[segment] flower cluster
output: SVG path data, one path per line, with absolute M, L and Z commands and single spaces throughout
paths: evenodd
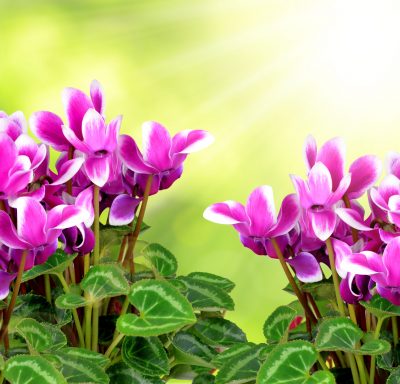
M 307 171 L 307 179 L 292 175 L 291 177 L 296 193 L 284 198 L 278 215 L 276 215 L 272 189 L 268 185 L 257 188 L 251 193 L 245 206 L 235 201 L 227 201 L 211 205 L 204 211 L 204 217 L 211 221 L 222 224 L 231 224 L 239 234 L 243 245 L 259 255 L 267 255 L 273 258 L 280 258 L 294 270 L 298 280 L 305 283 L 316 282 L 324 278 L 321 266 L 322 262 L 332 269 L 332 275 L 340 276 L 340 297 L 345 303 L 353 304 L 361 300 L 369 300 L 373 294 L 377 293 L 396 305 L 400 305 L 400 270 L 397 265 L 400 261 L 400 153 L 389 153 L 387 164 L 387 174 L 378 186 L 374 186 L 381 173 L 381 163 L 375 156 L 369 155 L 363 156 L 353 161 L 347 172 L 345 165 L 345 146 L 340 138 L 331 139 L 318 149 L 314 138 L 310 136 L 305 143 L 304 154 Z M 366 213 L 364 208 L 358 199 L 367 193 L 370 214 Z
M 147 181 L 151 179 L 150 194 L 155 194 L 160 190 L 168 188 L 181 176 L 186 156 L 207 146 L 214 140 L 209 133 L 201 130 L 181 131 L 172 138 L 164 126 L 155 122 L 148 122 L 143 125 L 143 153 L 139 149 L 135 140 L 127 135 L 120 135 L 122 117 L 118 116 L 108 122 L 105 117 L 105 101 L 103 89 L 97 81 L 93 81 L 90 88 L 90 96 L 75 88 L 65 88 L 62 95 L 66 119 L 48 111 L 38 111 L 29 118 L 30 129 L 42 143 L 38 144 L 28 134 L 28 125 L 22 113 L 18 112 L 9 115 L 0 111 L 0 146 L 2 150 L 2 160 L 0 164 L 0 300 L 8 297 L 10 284 L 15 278 L 20 267 L 26 270 L 44 262 L 54 253 L 61 242 L 66 253 L 89 254 L 95 245 L 95 238 L 91 228 L 95 218 L 96 196 L 99 203 L 99 215 L 109 207 L 108 221 L 110 225 L 122 225 L 132 223 L 136 210 L 143 197 Z M 50 147 L 59 153 L 53 171 L 50 166 Z

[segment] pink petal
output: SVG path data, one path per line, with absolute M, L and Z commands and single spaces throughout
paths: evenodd
M 122 121 L 122 117 L 123 116 L 119 115 L 108 124 L 106 128 L 106 138 L 107 136 L 106 142 L 104 148 L 105 149 L 109 152 L 114 152 L 117 147 L 119 133 Z
M 386 247 L 383 253 L 383 262 L 387 270 L 387 277 L 386 279 L 389 286 L 396 287 L 400 287 L 400 270 L 399 266 L 400 260 L 400 237 L 398 237 L 389 242 L 389 243 Z
M 341 265 L 343 269 L 353 274 L 364 275 L 368 275 L 373 276 L 373 275 L 385 273 L 385 268 L 383 264 L 381 256 L 373 252 L 368 251 L 364 251 L 360 253 L 355 253 L 349 257 L 343 258 Z
M 338 216 L 342 220 L 351 227 L 361 231 L 370 231 L 374 229 L 365 224 L 364 220 L 363 219 L 360 214 L 356 210 L 349 208 L 337 208 L 335 211 Z
M 325 205 L 330 206 L 336 204 L 343 197 L 347 190 L 351 182 L 351 174 L 346 174 L 340 182 L 337 188 L 331 195 L 327 201 Z
M 134 219 L 135 215 L 135 211 L 141 200 L 141 199 L 134 198 L 130 196 L 122 194 L 116 197 L 113 202 L 110 208 L 109 223 L 114 226 L 126 225 L 130 223 Z
M 37 247 L 46 244 L 46 238 L 45 229 L 47 218 L 46 213 L 42 205 L 35 199 L 27 197 L 22 197 L 17 200 L 15 204 L 17 211 L 17 231 L 19 236 L 34 247 Z
M 95 110 L 102 115 L 104 114 L 105 106 L 104 93 L 103 88 L 100 83 L 96 80 L 93 80 L 90 86 L 90 94 L 93 105 Z
M 347 192 L 347 194 L 350 199 L 354 199 L 358 198 L 363 195 L 365 191 L 369 188 L 375 183 L 379 176 L 381 171 L 381 163 L 379 159 L 375 156 L 370 155 L 366 155 L 355 160 L 351 165 L 349 170 L 351 174 L 351 182 Z
M 82 127 L 83 141 L 90 149 L 94 153 L 98 151 L 103 150 L 107 142 L 108 138 L 106 135 L 106 126 L 103 117 L 95 110 L 91 108 L 86 113 L 83 118 Z
M 312 135 L 308 135 L 304 144 L 304 149 L 303 154 L 304 152 L 304 158 L 306 165 L 308 171 L 313 167 L 316 162 L 317 152 L 317 145 L 315 140 L 313 136 Z
M 12 140 L 16 140 L 18 137 L 22 132 L 20 126 L 9 118 L 8 117 L 6 118 L 0 118 L 0 132 L 2 133 L 6 133 Z
M 62 131 L 64 135 L 69 142 L 74 148 L 84 153 L 89 154 L 87 153 L 92 153 L 91 148 L 84 142 L 79 139 L 71 128 L 65 125 L 62 126 Z
M 287 233 L 292 230 L 298 221 L 300 214 L 300 208 L 298 199 L 295 194 L 291 194 L 286 196 L 282 202 L 281 208 L 278 215 L 277 221 L 275 225 L 268 234 L 268 237 L 275 237 L 280 236 Z
M 53 208 L 49 211 L 47 215 L 48 217 L 47 221 L 46 230 L 48 231 L 52 229 L 64 229 L 74 227 L 88 219 L 88 212 L 84 209 L 78 206 L 74 205 L 60 205 Z
M 305 283 L 310 283 L 314 282 L 321 281 L 323 277 L 321 269 L 319 264 L 315 257 L 311 253 L 305 252 L 301 252 L 293 258 L 286 261 L 294 268 L 297 278 L 301 281 Z
M 340 138 L 333 138 L 325 143 L 318 152 L 316 161 L 322 162 L 328 169 L 332 179 L 332 185 L 334 191 L 337 188 L 344 175 L 345 149 L 344 141 Z
M 63 163 L 60 167 L 59 172 L 57 176 L 51 184 L 52 185 L 60 185 L 65 184 L 69 179 L 70 181 L 81 168 L 84 162 L 84 158 L 80 157 L 81 158 L 75 158 L 67 161 Z
M 29 249 L 32 247 L 28 243 L 20 238 L 14 226 L 11 219 L 6 212 L 0 210 L 0 242 L 9 247 L 17 249 Z
M 160 171 L 169 170 L 171 166 L 170 150 L 172 145 L 171 138 L 165 127 L 158 123 L 150 121 L 143 124 L 142 128 L 143 134 L 143 157 L 147 162 Z
M 75 134 L 78 139 L 82 139 L 82 124 L 83 118 L 88 109 L 93 108 L 93 105 L 91 101 L 88 96 L 81 91 L 77 89 L 73 88 L 64 88 L 62 95 L 62 99 L 64 107 L 67 117 L 68 126 Z
M 376 188 L 372 188 L 369 192 L 369 196 L 372 204 L 371 207 L 374 211 L 374 205 L 380 210 L 386 211 L 390 210 L 387 203 Z M 375 212 L 373 213 L 377 216 L 378 216 Z M 382 214 L 382 211 L 378 213 Z
M 400 178 L 400 154 L 396 152 L 389 152 L 386 159 L 387 169 L 388 173 L 391 174 L 395 175 L 396 177 Z
M 203 216 L 206 219 L 212 222 L 220 224 L 236 224 L 241 223 L 249 221 L 248 220 L 245 209 L 243 205 L 237 202 L 230 200 L 223 202 L 214 204 L 210 206 L 204 211 Z
M 315 205 L 324 205 L 332 193 L 332 181 L 331 176 L 327 167 L 321 162 L 317 162 L 310 171 L 308 183 L 310 191 L 311 199 Z
M 273 196 L 273 189 L 269 186 L 262 186 L 253 190 L 251 194 L 249 195 L 246 206 L 246 211 L 247 215 L 250 220 L 250 235 L 262 237 L 269 231 L 276 221 L 275 206 Z
M 334 211 L 328 210 L 321 211 L 307 211 L 311 221 L 312 228 L 317 238 L 325 242 L 332 234 L 335 228 L 336 224 L 336 215 Z
M 307 209 L 313 205 L 313 201 L 312 201 L 309 188 L 305 181 L 300 178 L 300 177 L 293 175 L 291 175 L 291 179 L 296 190 L 296 192 L 299 198 L 300 203 L 302 207 Z
M 84 169 L 87 176 L 91 181 L 94 184 L 102 188 L 108 180 L 110 172 L 109 159 L 108 157 L 102 157 L 98 158 L 94 157 L 92 158 L 88 158 L 84 164 Z
M 382 181 L 378 187 L 378 189 L 379 193 L 386 202 L 389 200 L 390 196 L 400 194 L 400 181 L 396 176 L 392 175 L 387 175 Z
M 24 135 L 20 135 L 15 141 L 15 144 L 19 155 L 23 155 L 27 156 L 30 160 L 32 162 L 38 150 L 38 144 L 29 136 L 25 134 L 22 134 Z
M 60 117 L 55 114 L 51 112 L 45 111 L 39 111 L 41 112 L 36 112 L 31 116 L 29 121 L 32 132 L 44 143 L 51 146 L 58 151 L 67 151 L 70 146 L 69 141 L 65 137 L 62 131 L 63 122 Z
M 131 170 L 138 173 L 149 174 L 155 174 L 159 172 L 156 169 L 148 164 L 147 164 L 139 150 L 134 139 L 127 135 L 121 135 L 119 139 L 119 154 L 123 163 Z
M 12 139 L 8 135 L 4 133 L 0 133 L 0 146 L 1 150 L 0 173 L 0 180 L 3 181 L 7 180 L 7 176 L 10 170 L 13 166 L 16 160 L 17 156 L 17 151 L 16 146 Z
M 348 271 L 344 268 L 343 267 L 343 260 L 344 260 L 353 255 L 353 253 L 349 245 L 344 242 L 337 239 L 332 239 L 332 245 L 334 250 L 335 256 L 335 266 L 338 273 L 341 278 L 345 278 L 347 274 Z
M 9 290 L 11 282 L 16 278 L 16 274 L 10 274 L 4 271 L 0 271 L 0 300 L 2 300 L 6 298 L 9 294 Z
M 19 126 L 20 132 L 20 134 L 26 134 L 27 132 L 27 123 L 23 112 L 21 111 L 17 111 L 9 115 L 9 119 Z
M 33 180 L 33 172 L 31 169 L 31 164 L 29 160 L 26 156 L 22 155 L 17 157 L 17 159 L 14 165 L 9 172 L 7 191 L 8 195 L 14 195 L 26 188 Z
M 87 211 L 88 212 L 88 216 L 84 223 L 87 227 L 89 227 L 93 224 L 94 220 L 93 196 L 93 186 L 90 186 L 78 194 L 75 201 L 75 205 Z

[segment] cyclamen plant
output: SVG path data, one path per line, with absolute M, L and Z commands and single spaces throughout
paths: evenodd
M 105 118 L 105 99 L 103 89 L 97 81 L 92 81 L 89 95 L 77 89 L 67 87 L 62 94 L 66 119 L 47 111 L 36 112 L 29 119 L 30 129 L 42 143 L 38 145 L 28 134 L 28 128 L 23 114 L 19 111 L 10 115 L 0 111 L 0 144 L 2 159 L 0 163 L 0 295 L 1 325 L 0 383 L 24 384 L 107 383 L 163 383 L 172 378 L 192 379 L 198 382 L 214 378 L 215 365 L 211 362 L 223 349 L 247 340 L 240 328 L 224 318 L 225 312 L 235 307 L 229 292 L 235 287 L 231 280 L 208 273 L 194 272 L 186 276 L 177 276 L 177 261 L 173 254 L 162 246 L 139 239 L 142 232 L 149 228 L 143 221 L 149 197 L 172 186 L 182 175 L 184 162 L 189 154 L 204 149 L 214 141 L 212 135 L 202 130 L 186 130 L 171 136 L 165 127 L 155 121 L 143 124 L 143 148 L 141 152 L 133 137 L 119 134 L 123 117 L 117 117 L 108 122 Z M 50 166 L 50 155 L 57 154 L 54 170 Z

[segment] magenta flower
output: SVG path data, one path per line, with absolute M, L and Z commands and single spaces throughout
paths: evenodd
M 380 295 L 396 305 L 400 305 L 400 270 L 398 266 L 399 262 L 400 248 L 400 236 L 390 241 L 384 250 L 383 255 L 369 251 L 365 251 L 353 254 L 343 260 L 342 265 L 349 273 L 353 274 L 369 276 L 376 284 L 377 291 Z
M 120 116 L 113 120 L 107 125 L 106 125 L 102 116 L 95 109 L 89 109 L 84 116 L 82 123 L 82 139 L 78 138 L 73 130 L 68 126 L 63 126 L 62 130 L 65 136 L 74 148 L 81 152 L 84 156 L 85 160 L 83 168 L 87 176 L 92 183 L 100 187 L 104 186 L 108 180 L 110 175 L 110 166 L 111 156 L 117 148 L 117 143 L 122 117 Z
M 27 124 L 24 115 L 21 111 L 17 111 L 10 115 L 7 115 L 4 111 L 0 111 L 0 132 L 7 133 L 10 138 L 15 141 L 21 134 L 27 133 Z
M 148 175 L 154 175 L 153 182 L 151 189 L 152 194 L 156 193 L 159 189 L 167 189 L 181 176 L 183 169 L 183 163 L 189 153 L 192 153 L 203 149 L 210 145 L 214 140 L 213 136 L 207 132 L 202 130 L 189 130 L 181 131 L 171 138 L 169 133 L 164 126 L 155 122 L 148 122 L 143 124 L 143 155 L 140 151 L 134 139 L 127 135 L 121 135 L 119 145 L 119 152 L 122 160 L 125 166 L 135 173 L 136 181 L 143 191 Z
M 293 194 L 286 196 L 282 203 L 278 216 L 276 217 L 272 188 L 269 186 L 262 186 L 253 190 L 248 198 L 246 206 L 234 201 L 227 201 L 211 205 L 205 210 L 203 216 L 208 220 L 220 224 L 231 224 L 240 235 L 240 239 L 243 245 L 259 255 L 267 255 L 267 240 L 273 238 L 284 235 L 294 228 L 298 220 L 300 212 L 297 197 Z
M 332 183 L 332 187 L 334 191 L 338 188 L 341 181 L 345 175 L 345 146 L 341 138 L 334 138 L 328 141 L 318 150 L 315 139 L 311 136 L 308 136 L 305 143 L 304 152 L 306 165 L 309 171 L 318 162 L 323 163 L 326 167 L 331 175 Z M 349 172 L 351 175 L 351 181 L 346 192 L 349 199 L 355 199 L 364 194 L 366 190 L 372 186 L 378 178 L 381 171 L 381 164 L 377 156 L 367 155 L 357 159 L 350 165 Z
M 62 94 L 62 99 L 67 118 L 67 126 L 72 130 L 76 137 L 80 140 L 84 139 L 82 129 L 82 124 L 84 116 L 89 109 L 94 109 L 103 116 L 104 112 L 104 97 L 102 87 L 98 81 L 93 80 L 90 89 L 90 99 L 86 94 L 79 90 L 74 88 L 65 88 Z M 64 122 L 58 115 L 48 111 L 40 111 L 34 113 L 30 119 L 30 127 L 33 132 L 42 142 L 51 146 L 58 151 L 67 151 L 71 146 L 70 141 L 66 138 L 62 129 Z
M 351 176 L 348 174 L 341 179 L 336 190 L 332 190 L 332 181 L 331 174 L 326 166 L 321 162 L 317 162 L 310 170 L 307 182 L 296 176 L 292 176 L 292 180 L 299 197 L 300 203 L 305 211 L 305 216 L 309 221 L 316 237 L 321 240 L 324 241 L 330 237 L 335 229 L 336 223 L 335 204 L 340 200 L 346 192 L 351 182 Z

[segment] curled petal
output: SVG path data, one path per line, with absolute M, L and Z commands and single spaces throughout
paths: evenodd
M 311 220 L 312 228 L 317 238 L 323 241 L 325 241 L 331 236 L 334 231 L 336 224 L 336 215 L 334 211 L 330 210 L 325 210 L 321 211 L 309 211 L 308 214 Z
M 381 284 L 377 284 L 377 291 L 381 296 L 389 301 L 393 304 L 399 306 L 400 304 L 400 289 L 396 287 L 397 288 L 387 287 Z
M 183 170 L 183 165 L 180 165 L 175 169 L 171 171 L 166 174 L 162 174 L 158 177 L 160 177 L 160 185 L 159 189 L 161 190 L 168 189 L 175 181 L 181 177 Z
M 343 197 L 347 190 L 351 182 L 351 174 L 346 174 L 342 179 L 339 184 L 337 188 L 330 196 L 327 202 L 325 203 L 328 205 L 333 205 L 335 204 Z
M 353 209 L 349 208 L 337 208 L 335 212 L 339 217 L 342 220 L 351 227 L 361 231 L 370 231 L 374 229 L 372 228 L 365 224 L 365 223 L 359 212 Z
M 247 222 L 248 220 L 245 209 L 243 205 L 237 202 L 230 200 L 223 202 L 214 204 L 210 206 L 203 212 L 203 217 L 208 220 L 220 224 L 235 224 Z
M 262 256 L 263 255 L 267 255 L 267 252 L 264 241 L 263 239 L 256 239 L 240 234 L 240 239 L 244 247 L 251 249 L 255 254 Z
M 297 196 L 295 194 L 291 194 L 286 196 L 282 202 L 281 208 L 278 215 L 277 222 L 268 234 L 268 237 L 275 237 L 283 235 L 287 233 L 292 230 L 298 221 L 300 214 L 300 208 Z
M 105 149 L 109 152 L 114 152 L 117 147 L 119 133 L 122 121 L 122 117 L 123 116 L 119 115 L 108 124 L 106 128 L 106 135 L 107 139 L 104 148 Z
M 384 201 L 387 202 L 392 195 L 396 195 L 400 194 L 400 179 L 393 175 L 387 175 L 382 181 L 379 186 L 378 189 L 379 193 Z
M 396 152 L 389 152 L 386 159 L 386 164 L 387 172 L 394 175 L 399 178 L 400 178 L 400 154 Z
M 360 253 L 355 253 L 347 257 L 343 258 L 341 265 L 344 270 L 352 274 L 372 276 L 375 281 L 385 282 L 386 269 L 382 261 L 381 256 L 373 252 L 368 251 L 364 251 Z
M 102 157 L 98 158 L 94 157 L 92 158 L 88 158 L 84 164 L 84 168 L 87 176 L 92 182 L 94 184 L 100 187 L 103 187 L 109 179 L 110 170 L 109 159 L 108 157 Z
M 313 204 L 321 205 L 325 204 L 332 193 L 332 181 L 331 176 L 327 167 L 321 162 L 317 162 L 310 171 L 309 175 L 309 179 L 308 183 L 311 197 Z
M 5 133 L 0 133 L 0 146 L 1 150 L 0 173 L 0 183 L 3 184 L 2 181 L 8 180 L 8 175 L 10 170 L 14 165 L 17 158 L 17 149 L 15 144 L 11 138 Z
M 379 176 L 382 168 L 380 160 L 375 156 L 370 155 L 366 155 L 355 160 L 351 165 L 349 171 L 351 174 L 351 182 L 349 187 L 347 191 L 347 194 L 350 199 L 354 199 L 358 198 L 364 194 L 366 190 L 372 186 L 375 183 Z
M 93 196 L 93 186 L 90 186 L 78 194 L 75 201 L 75 205 L 87 211 L 88 215 L 86 220 L 83 220 L 84 224 L 88 227 L 89 227 L 93 224 L 94 220 Z
M 310 283 L 314 282 L 321 281 L 323 277 L 321 269 L 319 264 L 315 257 L 310 253 L 306 252 L 302 252 L 291 259 L 287 259 L 287 263 L 289 263 L 294 269 L 296 273 L 297 278 L 301 281 L 305 283 Z
M 0 241 L 8 247 L 18 249 L 29 249 L 32 247 L 28 243 L 20 238 L 10 218 L 6 212 L 0 210 Z
M 62 131 L 63 122 L 59 116 L 51 112 L 45 111 L 39 111 L 41 112 L 36 112 L 31 116 L 29 121 L 32 132 L 44 143 L 51 146 L 58 151 L 67 151 L 70 146 L 69 141 L 65 137 Z
M 10 274 L 4 271 L 0 271 L 0 300 L 1 300 L 5 299 L 8 295 L 11 282 L 15 279 L 16 275 L 17 274 Z
M 151 121 L 143 124 L 142 128 L 143 134 L 143 158 L 154 167 L 161 171 L 167 170 L 171 168 L 171 162 L 170 151 L 172 143 L 170 135 L 164 126 L 156 122 Z
M 388 285 L 394 287 L 400 287 L 400 270 L 399 266 L 400 258 L 400 237 L 396 237 L 391 241 L 389 243 L 386 247 L 383 253 L 383 262 L 387 270 L 387 276 L 386 280 Z
M 317 153 L 317 145 L 315 139 L 312 135 L 308 135 L 305 141 L 304 146 L 304 152 L 303 150 L 304 155 L 304 159 L 306 164 L 307 170 L 310 170 L 314 165 L 316 161 Z
M 96 80 L 93 80 L 90 86 L 90 94 L 93 105 L 95 110 L 102 115 L 104 114 L 105 104 L 104 93 L 103 88 L 100 83 Z
M 88 219 L 88 212 L 84 209 L 78 206 L 74 205 L 60 205 L 51 209 L 48 213 L 47 217 L 46 230 L 59 229 L 63 230 L 64 229 L 74 227 Z
M 90 149 L 94 153 L 103 150 L 107 144 L 107 140 L 109 139 L 106 135 L 106 126 L 103 117 L 95 110 L 91 108 L 85 113 L 82 124 L 82 133 L 84 142 Z
M 300 203 L 302 207 L 307 209 L 313 205 L 313 200 L 312 202 L 310 191 L 308 186 L 306 182 L 299 177 L 294 175 L 291 175 L 291 179 L 296 190 L 297 195 L 298 195 Z
M 113 202 L 110 209 L 109 221 L 110 225 L 116 226 L 125 225 L 129 224 L 134 218 L 136 209 L 139 204 L 141 200 L 124 194 L 116 197 Z
M 57 176 L 51 184 L 52 185 L 60 185 L 65 184 L 69 179 L 70 181 L 74 175 L 80 170 L 84 161 L 84 158 L 80 157 L 81 158 L 75 158 L 67 161 L 63 163 L 62 164 L 59 169 L 59 172 Z
M 71 145 L 76 149 L 83 153 L 89 154 L 92 153 L 91 148 L 84 142 L 78 138 L 73 130 L 69 127 L 65 125 L 62 126 L 62 131 L 64 135 Z
M 348 271 L 342 267 L 343 261 L 345 259 L 351 256 L 353 253 L 349 245 L 346 243 L 337 239 L 332 239 L 332 245 L 334 250 L 335 258 L 335 266 L 338 273 L 340 277 L 345 278 L 347 274 Z

